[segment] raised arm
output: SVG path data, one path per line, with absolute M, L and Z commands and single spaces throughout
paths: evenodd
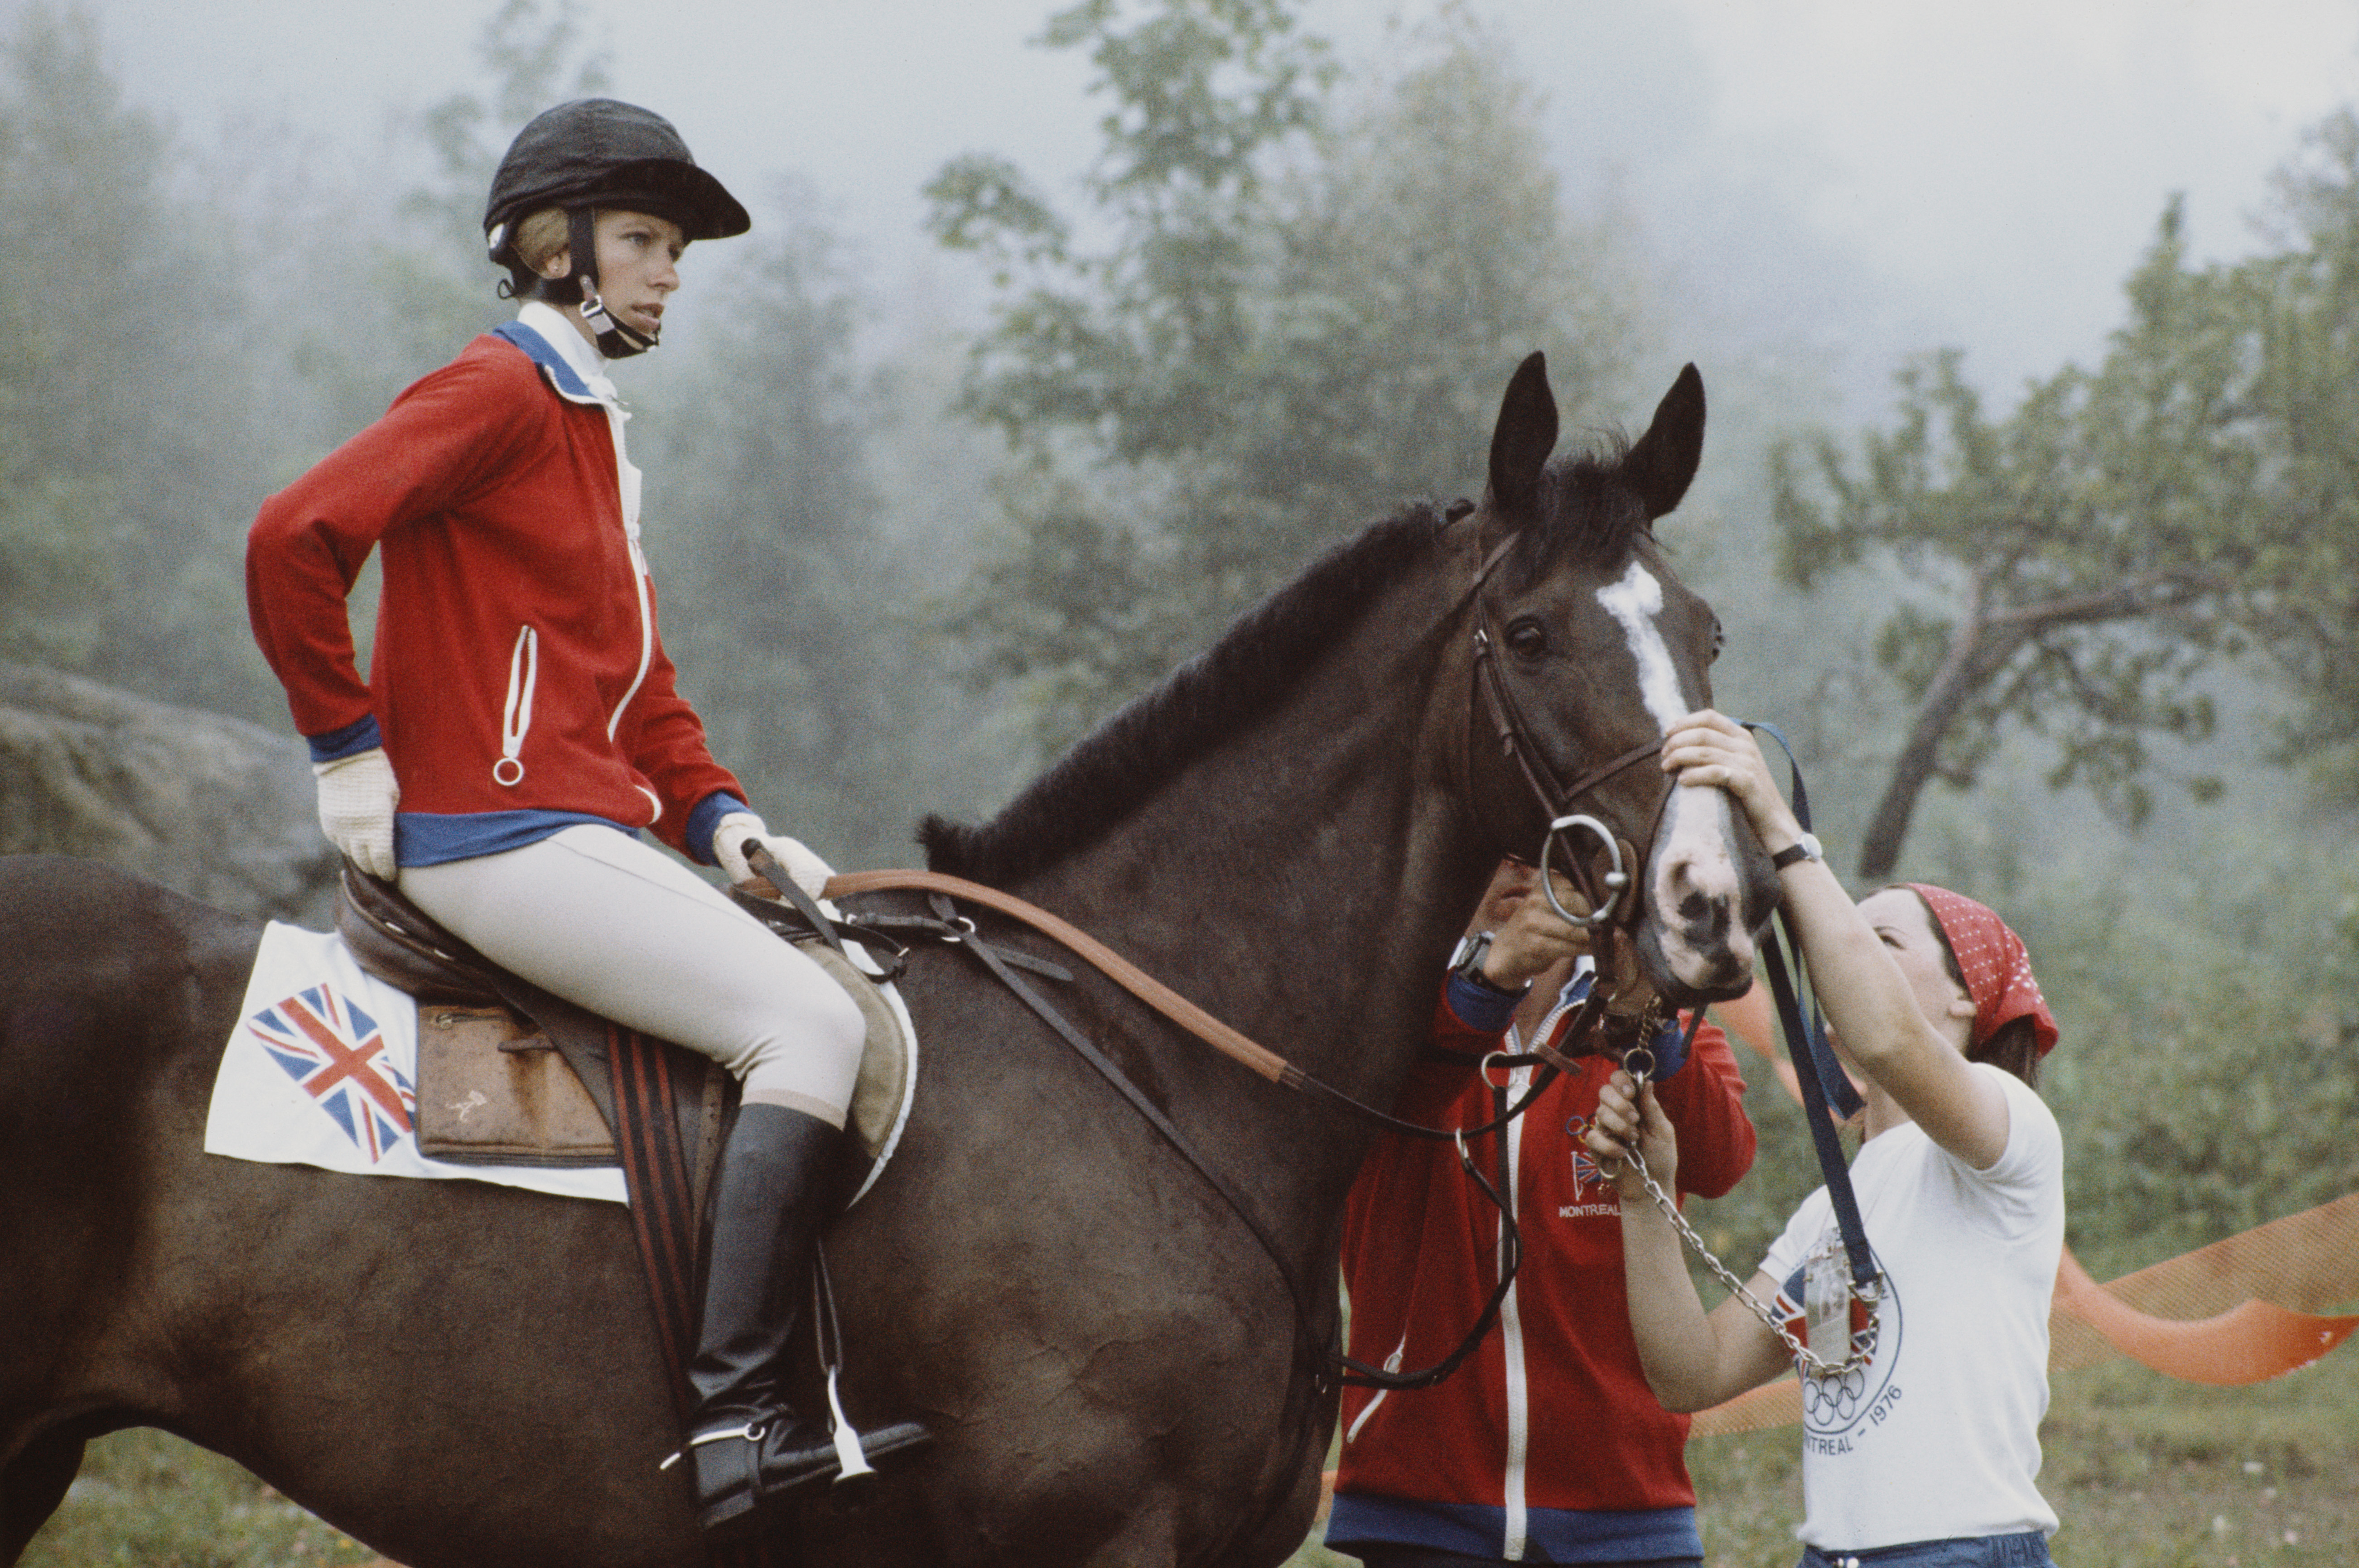
M 1706 1314 L 1686 1268 L 1678 1234 L 1645 1187 L 1633 1162 L 1619 1159 L 1625 1148 L 1638 1147 L 1648 1173 L 1666 1192 L 1677 1191 L 1678 1137 L 1657 1098 L 1654 1085 L 1636 1085 L 1626 1073 L 1617 1071 L 1601 1089 L 1598 1109 L 1585 1141 L 1602 1163 L 1621 1160 L 1616 1177 L 1625 1257 L 1627 1306 L 1635 1341 L 1647 1382 L 1665 1410 L 1686 1412 L 1709 1408 L 1770 1380 L 1788 1368 L 1788 1359 L 1780 1340 L 1735 1297 Z M 1758 1299 L 1770 1300 L 1777 1286 L 1758 1272 L 1748 1287 Z
M 1810 969 L 1813 988 L 1847 1055 L 1940 1145 L 1978 1171 L 1995 1163 L 2007 1143 L 2008 1114 L 2003 1089 L 1969 1067 L 1962 1052 L 1974 1008 L 1957 987 L 1946 997 L 1913 982 L 1894 961 L 1893 950 L 1911 939 L 1903 919 L 1884 917 L 1896 895 L 1884 895 L 1875 910 L 1855 905 L 1822 860 L 1800 858 L 1780 871 L 1784 906 Z M 1773 855 L 1800 841 L 1803 832 L 1776 786 L 1758 744 L 1740 725 L 1707 709 L 1676 724 L 1665 742 L 1661 763 L 1683 787 L 1721 787 L 1741 804 L 1765 849 Z

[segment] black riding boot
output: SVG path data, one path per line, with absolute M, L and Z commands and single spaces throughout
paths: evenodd
M 837 1472 L 840 1461 L 830 1432 L 795 1413 L 781 1395 L 788 1347 L 810 1290 L 809 1270 L 838 1130 L 808 1114 L 765 1102 L 742 1107 L 726 1141 L 711 1195 L 710 1236 L 698 1345 L 687 1374 L 697 1398 L 690 1445 L 702 1528 L 733 1535 L 751 1530 L 762 1500 Z M 924 1441 L 928 1433 L 918 1424 L 902 1422 L 864 1436 L 863 1446 L 871 1458 Z

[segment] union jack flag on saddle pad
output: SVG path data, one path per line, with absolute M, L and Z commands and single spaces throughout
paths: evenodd
M 393 1144 L 412 1134 L 416 1105 L 415 1087 L 392 1055 L 386 1038 L 372 1016 L 329 984 L 322 982 L 249 1016 L 245 1027 L 374 1165 Z

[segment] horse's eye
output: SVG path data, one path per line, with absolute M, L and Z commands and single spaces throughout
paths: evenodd
M 1513 622 L 1506 630 L 1506 640 L 1511 650 L 1521 658 L 1527 660 L 1538 659 L 1548 652 L 1549 641 L 1545 629 L 1536 619 L 1525 618 Z

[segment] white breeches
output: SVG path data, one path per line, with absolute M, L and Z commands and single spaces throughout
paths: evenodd
M 522 849 L 441 864 L 402 869 L 398 886 L 422 911 L 491 958 L 532 983 L 623 1024 L 707 1054 L 742 1080 L 745 1101 L 780 1104 L 842 1127 L 858 1073 L 865 1024 L 857 1005 L 820 968 L 669 854 L 613 828 L 579 824 Z

